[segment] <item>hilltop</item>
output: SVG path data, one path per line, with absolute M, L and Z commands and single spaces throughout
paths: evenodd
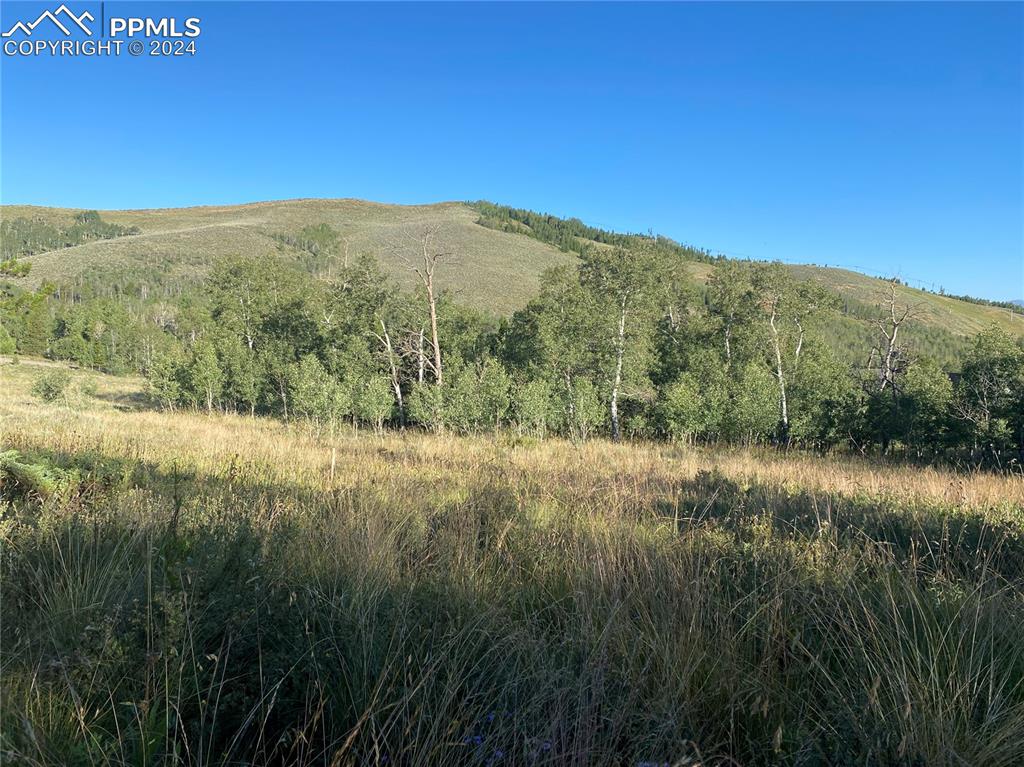
M 627 244 L 640 236 L 603 232 L 578 222 L 485 203 L 451 202 L 411 206 L 384 204 L 351 199 L 301 199 L 226 206 L 99 211 L 102 221 L 130 234 L 27 255 L 32 271 L 15 283 L 32 289 L 47 281 L 68 285 L 100 285 L 106 290 L 175 294 L 202 281 L 212 263 L 224 256 L 240 254 L 261 258 L 283 258 L 301 261 L 305 255 L 289 241 L 305 228 L 327 224 L 341 235 L 335 256 L 318 262 L 314 268 L 329 279 L 333 262 L 372 252 L 401 286 L 412 289 L 417 281 L 408 264 L 417 257 L 419 236 L 426 227 L 436 227 L 439 240 L 452 257 L 438 272 L 439 287 L 452 291 L 461 303 L 492 314 L 509 315 L 538 292 L 540 274 L 552 266 L 573 263 L 582 248 Z M 962 349 L 965 339 L 991 324 L 1024 336 L 1024 318 L 1010 310 L 906 287 L 900 289 L 904 300 L 917 306 L 917 321 L 910 331 L 910 338 L 927 353 L 945 360 Z M 795 275 L 819 282 L 840 295 L 844 311 L 833 323 L 833 341 L 840 348 L 854 339 L 864 342 L 872 332 L 863 320 L 871 316 L 884 280 L 848 270 L 807 265 L 788 266 Z M 2 206 L 2 220 L 27 219 L 54 226 L 69 225 L 82 210 L 28 206 Z M 655 242 L 687 259 L 698 290 L 705 282 L 714 264 L 710 253 L 658 237 Z

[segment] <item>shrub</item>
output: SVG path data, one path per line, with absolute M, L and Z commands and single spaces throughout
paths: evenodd
M 515 401 L 515 408 L 520 430 L 542 438 L 546 436 L 549 429 L 558 428 L 558 410 L 556 405 L 554 388 L 547 380 L 539 379 L 525 384 L 517 389 Z
M 585 441 L 593 435 L 597 428 L 605 422 L 605 409 L 596 388 L 589 379 L 580 379 L 576 383 L 567 403 L 567 411 L 570 435 L 574 440 Z
M 702 407 L 699 386 L 690 373 L 684 373 L 665 391 L 660 404 L 661 416 L 667 432 L 674 439 L 689 439 L 700 433 L 707 425 L 706 413 Z
M 98 392 L 98 385 L 95 378 L 89 377 L 81 380 L 78 387 L 80 394 L 86 397 L 95 397 Z
M 21 500 L 44 499 L 55 493 L 67 476 L 64 471 L 48 465 L 28 460 L 15 450 L 0 451 L 0 501 L 23 499 Z
M 444 397 L 441 387 L 431 383 L 415 383 L 408 399 L 408 410 L 411 420 L 430 430 L 440 432 L 444 426 L 443 408 L 444 404 Z
M 394 395 L 390 385 L 383 377 L 377 375 L 366 380 L 360 390 L 356 402 L 356 413 L 360 420 L 373 426 L 374 430 L 379 434 L 383 432 L 384 423 L 392 414 L 394 402 Z
M 183 400 L 183 381 L 185 374 L 184 356 L 180 347 L 175 344 L 166 351 L 154 354 L 153 359 L 148 371 L 148 382 L 149 392 L 164 408 L 171 409 Z
M 290 367 L 289 376 L 293 413 L 306 420 L 316 429 L 324 427 L 332 429 L 339 421 L 352 413 L 352 402 L 351 391 L 329 373 L 314 355 L 305 355 L 300 362 Z
M 3 325 L 0 325 L 0 354 L 15 354 L 16 350 L 16 343 L 14 339 Z
M 32 386 L 32 393 L 38 398 L 45 402 L 54 402 L 60 399 L 66 399 L 67 391 L 71 381 L 71 374 L 65 370 L 56 370 L 40 376 Z

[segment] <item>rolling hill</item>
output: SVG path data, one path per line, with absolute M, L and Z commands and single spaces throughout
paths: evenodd
M 224 255 L 275 257 L 295 255 L 274 236 L 296 234 L 305 226 L 327 223 L 341 234 L 350 256 L 372 251 L 400 284 L 412 288 L 416 279 L 404 260 L 417 258 L 418 238 L 426 226 L 437 226 L 439 240 L 453 256 L 438 272 L 439 286 L 453 291 L 462 302 L 479 309 L 506 315 L 524 304 L 537 292 L 541 272 L 550 266 L 571 262 L 572 256 L 535 239 L 485 228 L 476 224 L 477 212 L 461 203 L 409 206 L 389 205 L 353 200 L 295 200 L 229 206 L 99 212 L 104 221 L 138 228 L 142 233 L 35 254 L 26 258 L 33 266 L 24 284 L 34 287 L 45 281 L 68 283 L 87 281 L 124 284 L 145 282 L 153 287 L 200 283 L 211 264 Z M 21 206 L 3 206 L 3 219 L 22 217 L 56 223 L 70 221 L 76 210 Z
M 540 274 L 549 267 L 573 262 L 577 256 L 552 245 L 552 237 L 517 221 L 513 232 L 482 225 L 478 206 L 454 202 L 415 206 L 390 205 L 349 199 L 302 199 L 240 205 L 144 210 L 100 211 L 102 221 L 139 231 L 135 234 L 36 253 L 25 258 L 33 266 L 28 276 L 15 281 L 28 288 L 46 281 L 136 288 L 144 284 L 150 292 L 175 292 L 201 282 L 213 262 L 226 255 L 299 259 L 301 252 L 281 239 L 298 234 L 304 227 L 327 223 L 341 234 L 343 244 L 336 259 L 372 252 L 401 286 L 409 288 L 416 284 L 408 262 L 416 258 L 420 233 L 427 227 L 437 227 L 439 242 L 453 256 L 438 271 L 439 286 L 452 291 L 462 303 L 495 314 L 509 314 L 526 303 L 538 291 Z M 918 320 L 908 336 L 931 354 L 945 360 L 962 350 L 968 337 L 991 323 L 1024 336 L 1024 317 L 1008 309 L 978 304 L 907 287 L 902 290 L 903 299 L 917 305 Z M 835 346 L 870 343 L 871 330 L 863 320 L 870 316 L 884 281 L 854 271 L 805 265 L 789 266 L 797 277 L 818 281 L 841 296 L 845 310 L 835 321 Z M 2 206 L 0 216 L 4 220 L 23 218 L 59 226 L 71 221 L 78 210 L 27 206 Z M 696 284 L 704 284 L 712 266 L 695 259 L 690 265 Z M 330 264 L 320 265 L 329 274 Z

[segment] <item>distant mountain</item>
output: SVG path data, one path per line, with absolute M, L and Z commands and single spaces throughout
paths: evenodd
M 173 297 L 203 281 L 212 263 L 222 256 L 235 255 L 286 259 L 328 279 L 341 259 L 371 252 L 402 287 L 417 288 L 416 275 L 409 269 L 418 257 L 420 233 L 428 226 L 436 228 L 438 242 L 453 258 L 438 270 L 438 284 L 464 304 L 495 315 L 509 315 L 537 294 L 544 269 L 575 262 L 583 248 L 628 245 L 642 235 L 622 235 L 587 227 L 582 222 L 481 203 L 453 202 L 414 206 L 390 205 L 350 199 L 304 199 L 235 205 L 167 209 L 99 211 L 104 226 L 113 226 L 111 237 L 25 256 L 32 266 L 29 276 L 12 280 L 27 289 L 48 282 L 106 293 Z M 947 364 L 964 349 L 970 337 L 991 323 L 1024 336 L 1024 318 L 1004 309 L 903 286 L 904 301 L 918 305 L 916 322 L 906 333 L 916 350 Z M 854 271 L 806 265 L 788 266 L 796 276 L 817 281 L 840 295 L 842 310 L 829 329 L 835 349 L 853 362 L 875 341 L 868 319 L 874 316 L 884 281 Z M 28 219 L 61 231 L 84 217 L 81 210 L 25 206 L 0 206 L 0 220 Z M 301 249 L 302 232 L 325 223 L 343 238 L 337 254 L 325 260 Z M 687 261 L 698 290 L 714 268 L 710 253 L 659 238 L 653 241 Z
M 1009 302 L 1011 303 L 1018 306 L 1024 307 L 1024 299 L 1019 299 L 1017 300 L 1013 300 Z

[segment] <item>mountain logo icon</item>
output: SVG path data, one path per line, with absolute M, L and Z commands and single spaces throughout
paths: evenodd
M 2 33 L 3 38 L 11 37 L 20 30 L 25 36 L 31 36 L 38 25 L 47 19 L 51 22 L 67 36 L 72 34 L 71 26 L 72 24 L 84 31 L 86 35 L 92 36 L 92 30 L 84 23 L 96 21 L 94 16 L 87 11 L 77 16 L 69 10 L 65 4 L 61 4 L 55 11 L 46 10 L 33 21 L 29 23 L 18 21 L 7 31 Z

